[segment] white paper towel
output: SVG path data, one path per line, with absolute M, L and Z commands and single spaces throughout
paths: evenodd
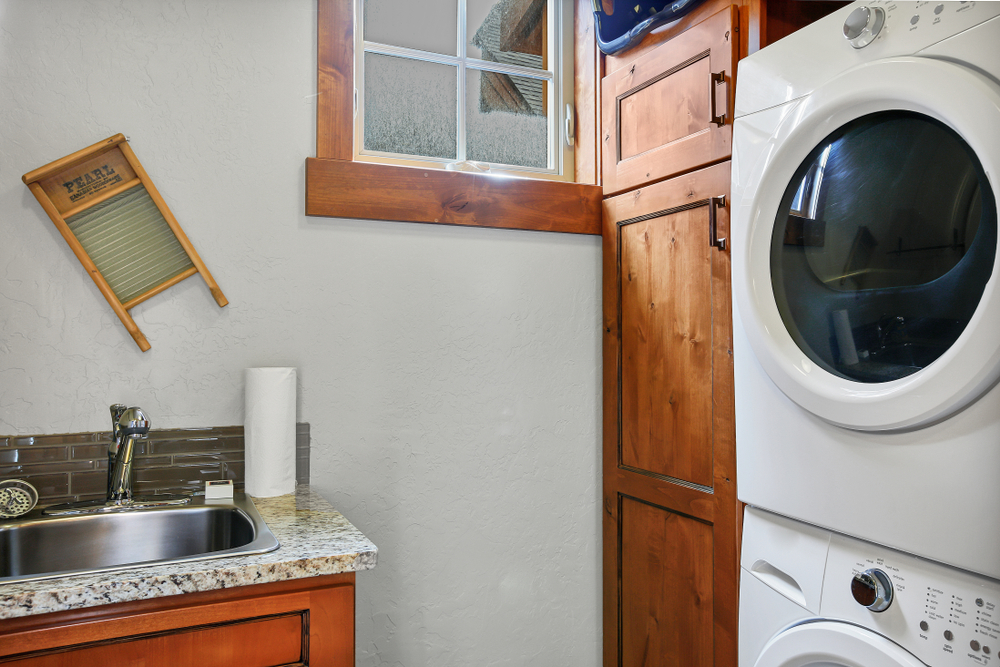
M 245 490 L 250 496 L 267 497 L 293 493 L 295 488 L 295 471 L 296 369 L 287 367 L 246 368 L 245 377 Z

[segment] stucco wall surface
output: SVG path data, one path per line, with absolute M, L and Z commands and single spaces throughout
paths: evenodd
M 0 0 L 0 434 L 63 433 L 107 429 L 107 406 L 114 401 L 143 406 L 156 428 L 240 424 L 243 419 L 243 368 L 285 364 L 299 368 L 298 421 L 312 424 L 312 484 L 379 547 L 379 566 L 358 576 L 358 665 L 597 665 L 600 661 L 599 480 L 600 242 L 593 237 L 304 217 L 304 158 L 315 154 L 315 1 Z M 219 310 L 200 278 L 191 278 L 131 311 L 153 349 L 140 352 L 20 178 L 23 173 L 119 132 L 123 132 L 231 303 Z

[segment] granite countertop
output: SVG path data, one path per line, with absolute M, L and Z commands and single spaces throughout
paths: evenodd
M 377 564 L 377 547 L 309 486 L 300 485 L 294 494 L 252 500 L 259 513 L 280 543 L 279 550 L 263 554 L 159 565 L 25 582 L 0 584 L 0 620 L 10 618 L 202 591 L 371 569 Z

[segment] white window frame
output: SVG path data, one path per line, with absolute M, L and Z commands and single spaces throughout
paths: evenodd
M 548 168 L 539 168 L 489 163 L 491 174 L 569 181 L 574 179 L 573 125 L 574 109 L 573 3 L 569 0 L 546 0 L 547 24 L 548 62 L 552 64 L 549 71 L 476 59 L 467 55 L 468 37 L 466 22 L 466 0 L 457 0 L 458 42 L 458 55 L 454 56 L 372 42 L 364 40 L 364 0 L 354 0 L 354 33 L 355 93 L 353 154 L 355 161 L 443 169 L 466 160 L 466 69 L 484 70 L 544 80 L 551 83 L 546 112 L 548 121 Z M 457 159 L 417 156 L 364 149 L 364 53 L 375 53 L 455 66 L 458 79 L 457 96 Z

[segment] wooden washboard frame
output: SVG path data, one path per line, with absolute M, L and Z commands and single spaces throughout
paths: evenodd
M 117 135 L 25 174 L 22 179 L 35 196 L 142 351 L 150 350 L 150 345 L 128 312 L 133 307 L 196 273 L 200 273 L 218 305 L 224 308 L 228 301 L 179 225 L 122 134 Z

